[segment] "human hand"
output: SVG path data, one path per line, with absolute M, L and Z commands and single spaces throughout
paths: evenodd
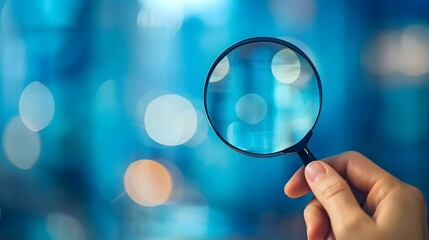
M 378 166 L 360 153 L 354 152 L 347 152 L 336 156 L 313 162 L 297 171 L 285 186 L 284 190 L 286 195 L 293 198 L 300 197 L 312 191 L 315 197 L 306 207 L 304 211 L 304 217 L 307 228 L 307 235 L 309 239 L 363 239 L 367 240 L 374 239 L 428 239 L 427 209 L 423 195 L 417 188 L 402 182 Z

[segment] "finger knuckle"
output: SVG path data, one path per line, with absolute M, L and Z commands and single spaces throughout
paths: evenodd
M 340 194 L 348 189 L 348 186 L 345 180 L 332 180 L 324 183 L 321 187 L 320 194 L 322 197 L 323 198 L 329 200 L 334 199 L 340 195 Z

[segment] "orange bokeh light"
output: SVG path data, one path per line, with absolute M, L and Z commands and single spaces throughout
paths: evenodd
M 133 201 L 143 206 L 148 206 L 148 207 L 160 205 L 166 202 L 171 194 L 173 185 L 171 176 L 167 169 L 161 164 L 155 161 L 146 159 L 136 161 L 130 164 L 127 169 L 124 178 L 125 189 L 127 193 Z

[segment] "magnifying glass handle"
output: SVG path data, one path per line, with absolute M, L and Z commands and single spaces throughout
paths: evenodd
M 297 152 L 302 161 L 304 165 L 305 166 L 306 166 L 311 162 L 317 160 L 307 147 L 304 147 L 303 149 Z

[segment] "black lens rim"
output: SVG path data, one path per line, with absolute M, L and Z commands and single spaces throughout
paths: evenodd
M 239 41 L 229 47 L 220 54 L 213 63 L 210 68 L 207 74 L 205 81 L 203 93 L 204 108 L 206 117 L 208 120 L 211 127 L 219 138 L 228 146 L 238 152 L 254 157 L 272 157 L 280 155 L 289 154 L 293 154 L 298 152 L 304 149 L 307 145 L 312 135 L 313 130 L 320 116 L 322 105 L 323 96 L 322 93 L 322 86 L 319 74 L 313 63 L 307 55 L 303 51 L 293 44 L 287 41 L 278 38 L 270 37 L 254 37 Z M 258 42 L 267 42 L 276 43 L 282 45 L 291 49 L 302 56 L 310 65 L 315 74 L 318 86 L 320 103 L 319 106 L 319 111 L 315 121 L 308 133 L 304 136 L 302 140 L 291 146 L 285 149 L 276 152 L 263 154 L 250 152 L 236 147 L 230 143 L 218 132 L 214 126 L 207 109 L 207 90 L 210 78 L 214 70 L 221 60 L 232 51 L 237 48 L 244 45 Z

